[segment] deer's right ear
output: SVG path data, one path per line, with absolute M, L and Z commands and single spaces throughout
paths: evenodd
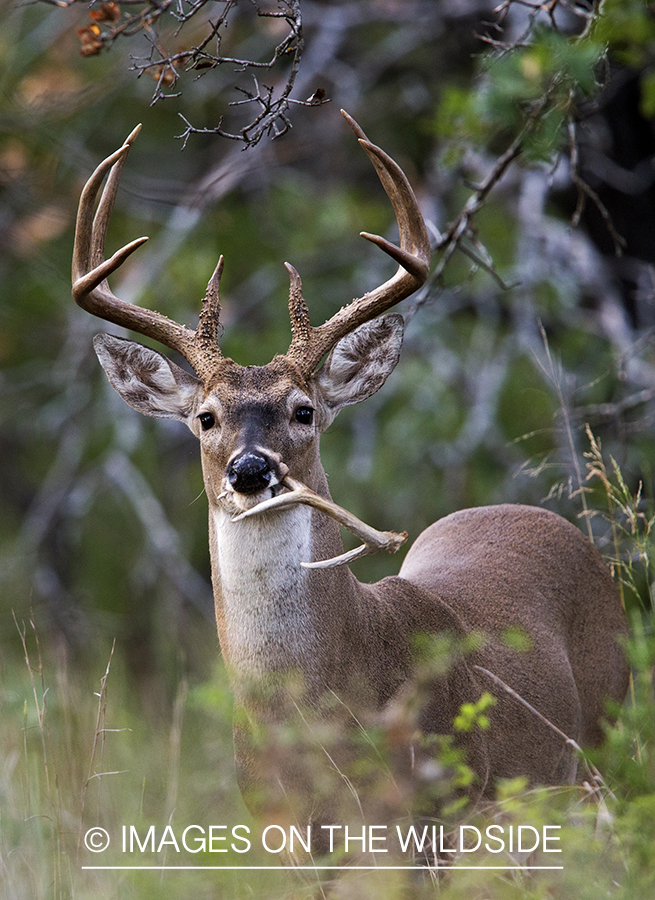
M 100 333 L 94 339 L 94 349 L 111 385 L 131 407 L 145 415 L 162 418 L 172 418 L 188 422 L 194 410 L 197 398 L 202 392 L 202 383 L 158 352 L 132 341 Z

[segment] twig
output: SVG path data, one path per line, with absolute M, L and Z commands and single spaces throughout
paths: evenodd
M 575 125 L 572 119 L 568 123 L 569 146 L 571 170 L 571 178 L 578 192 L 577 204 L 571 220 L 572 227 L 576 228 L 579 224 L 587 199 L 591 200 L 599 212 L 612 239 L 616 256 L 620 258 L 627 245 L 626 240 L 619 234 L 614 225 L 610 214 L 598 195 L 582 177 L 579 170 L 579 156 Z
M 221 42 L 231 16 L 243 0 L 225 0 L 221 13 L 204 24 L 201 39 L 193 46 L 171 52 L 164 48 L 158 38 L 157 29 L 166 14 L 178 21 L 176 39 L 184 26 L 206 6 L 207 0 L 177 0 L 175 7 L 172 0 L 146 0 L 145 7 L 136 12 L 130 10 L 135 0 L 115 0 L 89 12 L 92 23 L 79 30 L 82 56 L 98 55 L 118 39 L 144 34 L 151 43 L 150 53 L 143 58 L 132 57 L 132 68 L 139 78 L 148 73 L 156 82 L 151 104 L 180 95 L 172 90 L 184 73 L 194 72 L 196 79 L 227 65 L 237 73 L 261 70 L 286 70 L 285 76 L 276 78 L 279 87 L 260 87 L 256 77 L 254 92 L 235 85 L 247 97 L 229 106 L 254 105 L 255 112 L 249 123 L 237 130 L 224 129 L 222 116 L 217 125 L 197 128 L 183 116 L 186 128 L 179 137 L 185 147 L 192 134 L 212 134 L 244 143 L 245 148 L 254 146 L 265 136 L 280 137 L 291 128 L 288 112 L 290 105 L 315 106 L 328 102 L 322 89 L 315 90 L 309 100 L 291 99 L 304 49 L 302 18 L 300 0 L 279 0 L 274 7 L 264 8 L 255 0 L 249 0 L 258 18 L 284 20 L 289 30 L 274 47 L 267 60 L 222 53 Z
M 80 819 L 80 827 L 78 835 L 77 853 L 81 852 L 82 834 L 87 791 L 89 785 L 93 778 L 101 775 L 113 773 L 94 772 L 94 765 L 98 749 L 100 745 L 100 765 L 104 752 L 105 734 L 107 730 L 104 726 L 106 714 L 107 690 L 107 683 L 117 639 L 114 639 L 105 672 L 101 680 L 101 690 L 97 693 L 98 701 L 95 730 L 87 777 L 82 787 Z
M 490 678 L 496 685 L 500 687 L 509 695 L 519 702 L 542 722 L 560 737 L 567 745 L 572 747 L 582 757 L 592 776 L 597 783 L 603 784 L 604 780 L 598 769 L 589 761 L 580 745 L 573 739 L 560 729 L 499 677 L 487 669 L 478 665 L 473 664 L 473 668 Z
M 471 220 L 484 205 L 490 193 L 515 159 L 520 155 L 524 133 L 519 134 L 507 149 L 496 161 L 491 171 L 467 201 L 458 215 L 442 235 L 436 246 L 436 251 L 442 251 L 442 256 L 435 270 L 434 277 L 439 278 L 453 253 L 459 247 L 463 237 L 467 234 Z
M 568 405 L 564 396 L 561 377 L 556 370 L 555 364 L 550 352 L 550 348 L 547 335 L 543 325 L 539 320 L 539 327 L 548 363 L 546 374 L 555 388 L 564 424 L 564 430 L 567 437 L 572 462 L 577 480 L 577 488 L 574 494 L 579 494 L 583 510 L 582 515 L 585 519 L 588 538 L 593 544 L 593 531 L 591 525 L 591 519 L 586 497 L 586 489 L 584 485 L 580 465 L 573 435 L 573 430 Z

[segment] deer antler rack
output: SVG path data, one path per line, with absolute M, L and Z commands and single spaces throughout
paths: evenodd
M 219 284 L 223 266 L 222 255 L 209 282 L 196 331 L 177 323 L 159 312 L 145 309 L 120 299 L 109 288 L 107 279 L 148 237 L 133 240 L 105 260 L 105 239 L 126 157 L 140 130 L 138 125 L 121 147 L 101 163 L 86 183 L 79 203 L 73 258 L 73 298 L 83 309 L 105 320 L 154 339 L 184 356 L 205 384 L 211 381 L 222 358 L 219 346 L 220 314 Z M 400 247 L 379 236 L 362 232 L 362 236 L 376 244 L 399 264 L 397 272 L 381 286 L 350 303 L 319 327 L 312 327 L 299 275 L 291 265 L 286 264 L 290 277 L 289 307 L 293 339 L 286 354 L 308 377 L 338 341 L 359 326 L 381 314 L 417 290 L 427 279 L 430 256 L 429 237 L 413 191 L 401 168 L 383 151 L 371 143 L 352 117 L 342 112 L 375 168 L 394 209 L 399 229 Z M 108 177 L 94 217 L 95 202 L 102 183 Z

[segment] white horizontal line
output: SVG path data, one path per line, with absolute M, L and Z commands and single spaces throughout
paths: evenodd
M 325 870 L 363 870 L 368 871 L 393 870 L 455 871 L 460 870 L 492 870 L 503 871 L 514 870 L 523 871 L 546 870 L 562 870 L 564 866 L 434 866 L 354 866 L 344 865 L 340 866 L 310 865 L 286 866 L 281 865 L 273 866 L 172 866 L 163 865 L 159 866 L 82 866 L 81 870 L 132 870 L 136 871 L 157 870 L 182 870 L 245 871 L 262 870 L 281 871 L 310 870 L 314 871 Z

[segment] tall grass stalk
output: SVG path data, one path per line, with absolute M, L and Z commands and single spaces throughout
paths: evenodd
M 52 897 L 56 900 L 64 896 L 64 888 L 62 880 L 62 854 L 61 811 L 58 780 L 54 760 L 50 758 L 51 735 L 47 713 L 47 699 L 48 691 L 45 680 L 43 660 L 39 638 L 32 613 L 29 622 L 36 647 L 37 657 L 36 670 L 32 663 L 27 642 L 27 627 L 24 622 L 20 624 L 12 610 L 15 624 L 19 634 L 31 685 L 39 732 L 46 791 L 47 811 L 42 813 L 40 803 L 38 803 L 39 812 L 31 813 L 32 804 L 26 753 L 26 788 L 28 808 L 28 822 L 33 816 L 47 819 L 54 851 L 51 858 L 52 872 Z M 27 741 L 28 718 L 26 701 L 24 707 L 24 747 Z
M 561 367 L 555 361 L 551 353 L 547 335 L 542 323 L 538 322 L 548 365 L 544 366 L 539 360 L 538 364 L 552 385 L 556 393 L 570 455 L 571 464 L 574 470 L 577 487 L 570 496 L 579 496 L 583 509 L 583 514 L 589 539 L 593 542 L 594 538 L 590 520 L 590 516 L 584 486 L 583 472 L 581 467 L 568 405 L 565 396 L 563 382 L 563 375 Z

